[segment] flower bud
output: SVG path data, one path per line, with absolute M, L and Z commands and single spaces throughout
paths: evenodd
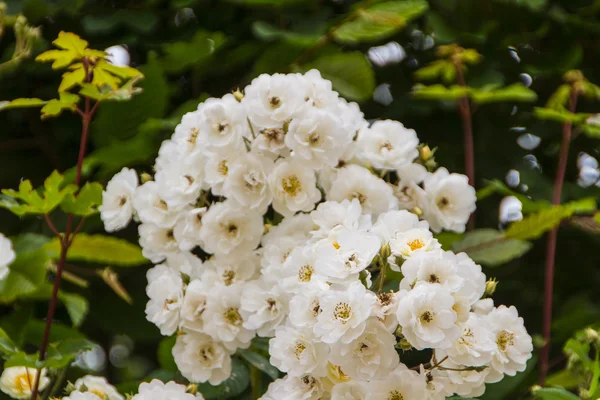
M 140 176 L 142 184 L 153 180 L 153 178 L 150 174 L 143 172 Z
M 239 102 L 244 98 L 244 94 L 241 92 L 239 88 L 232 93 L 236 100 Z
M 490 278 L 486 283 L 485 288 L 484 297 L 489 297 L 493 295 L 496 290 L 498 283 L 499 282 L 494 279 L 496 278 Z

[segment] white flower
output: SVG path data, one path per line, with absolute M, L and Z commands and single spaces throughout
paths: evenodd
M 381 380 L 374 380 L 369 383 L 369 400 L 400 400 L 425 399 L 425 384 L 416 371 L 409 370 L 404 364 L 399 364 L 397 368 Z
M 239 252 L 250 251 L 256 248 L 260 242 L 263 231 L 263 221 L 261 215 L 255 212 L 250 212 L 242 209 L 237 205 L 228 200 L 228 201 L 213 204 L 206 213 L 203 218 L 203 225 L 200 230 L 200 238 L 204 244 L 203 248 L 206 252 L 226 254 L 230 252 Z
M 321 199 L 321 194 L 316 185 L 316 177 L 314 171 L 301 163 L 294 161 L 282 160 L 277 161 L 269 179 L 270 185 L 274 195 L 273 204 L 273 208 L 279 213 L 285 216 L 290 216 L 299 211 L 311 211 L 314 207 L 315 203 Z
M 199 277 L 203 269 L 203 264 L 201 259 L 197 256 L 190 252 L 180 252 L 168 254 L 167 257 L 166 263 L 170 268 L 180 272 L 181 273 L 186 275 L 191 278 L 195 278 Z
M 441 365 L 447 369 L 443 370 L 439 369 L 434 369 L 431 373 L 433 380 L 442 382 L 444 386 L 444 392 L 446 396 L 451 396 L 455 394 L 461 396 L 468 398 L 476 398 L 482 395 L 485 391 L 485 387 L 486 379 L 490 372 L 490 368 L 486 368 L 481 371 L 470 369 L 466 369 L 470 365 L 465 365 L 454 362 L 451 358 L 446 359 L 446 352 L 442 350 L 435 350 L 435 356 L 438 361 L 445 359 Z
M 200 193 L 204 173 L 203 169 L 204 161 L 202 157 L 198 156 L 188 160 L 181 160 L 166 166 L 155 174 L 155 179 L 160 199 L 167 203 L 167 209 L 172 210 L 178 210 L 184 207 L 195 203 Z
M 283 289 L 291 293 L 298 293 L 313 287 L 321 289 L 325 289 L 329 286 L 326 282 L 326 277 L 320 275 L 315 272 L 315 265 L 317 258 L 317 253 L 312 246 L 298 246 L 293 249 L 286 258 L 281 270 L 281 275 L 280 284 Z
M 179 370 L 185 378 L 192 382 L 199 383 L 208 382 L 213 385 L 218 385 L 231 376 L 231 358 L 229 353 L 226 348 L 204 333 L 188 332 L 177 336 L 176 342 L 172 352 L 176 363 Z
M 391 186 L 381 179 L 374 175 L 367 169 L 358 165 L 349 165 L 340 169 L 327 194 L 327 200 L 340 201 L 358 199 L 362 207 L 363 213 L 371 214 L 375 218 L 380 214 L 397 208 L 398 201 L 394 196 Z
M 492 298 L 485 298 L 479 300 L 472 305 L 472 311 L 479 316 L 484 316 L 489 314 L 494 308 L 494 302 Z
M 413 290 L 400 292 L 397 313 L 397 317 L 403 334 L 413 347 L 419 350 L 427 348 L 449 348 L 453 341 L 459 337 L 461 329 L 456 325 L 457 319 L 457 313 L 453 308 L 455 304 L 455 300 L 448 290 L 439 285 L 435 285 L 423 283 L 417 283 Z
M 523 319 L 518 316 L 517 310 L 514 306 L 508 307 L 502 305 L 492 310 L 484 319 L 487 326 L 491 331 L 495 338 L 496 349 L 491 364 L 491 371 L 486 381 L 490 383 L 496 382 L 502 379 L 502 373 L 513 377 L 517 372 L 525 371 L 527 360 L 531 359 L 533 348 L 532 339 L 525 329 Z
M 136 189 L 133 201 L 133 205 L 142 223 L 151 223 L 161 227 L 168 228 L 173 227 L 178 218 L 178 210 L 171 209 L 165 199 L 165 193 L 161 193 L 161 189 L 155 181 L 148 181 Z
M 327 365 L 329 353 L 329 346 L 317 340 L 311 330 L 298 328 L 288 325 L 278 327 L 275 333 L 275 337 L 269 341 L 269 345 L 270 363 L 282 371 L 294 376 L 301 376 L 306 374 L 310 374 L 316 377 L 324 377 L 327 373 Z
M 279 238 L 286 236 L 294 237 L 298 243 L 305 241 L 310 237 L 312 231 L 319 228 L 314 223 L 310 215 L 301 213 L 292 216 L 286 217 L 277 225 L 270 228 L 268 232 L 263 237 L 261 241 L 263 247 L 268 246 Z
M 321 400 L 323 395 L 325 394 L 325 390 L 321 381 L 317 378 L 311 375 L 305 375 L 298 377 L 288 375 L 282 379 L 284 380 L 282 393 L 285 394 L 281 397 L 277 397 L 277 400 Z
M 464 280 L 458 273 L 457 263 L 452 259 L 445 257 L 444 251 L 440 249 L 435 251 L 425 252 L 407 259 L 402 265 L 401 269 L 404 276 L 400 284 L 400 289 L 408 290 L 418 282 L 423 282 L 433 285 L 440 285 L 451 293 L 457 292 L 464 284 Z
M 134 213 L 133 200 L 138 183 L 138 177 L 134 170 L 123 168 L 119 173 L 115 174 L 111 180 L 107 184 L 106 188 L 102 193 L 102 204 L 99 209 L 106 232 L 113 232 L 122 229 L 128 225 L 132 218 Z
M 243 143 L 240 144 L 226 153 L 208 153 L 206 158 L 205 183 L 206 185 L 214 195 L 220 196 L 224 196 L 223 188 L 224 184 L 228 181 L 232 167 L 238 163 L 240 158 L 246 154 L 246 150 Z
M 260 279 L 255 281 L 249 282 L 243 285 L 243 289 L 241 297 L 241 305 L 240 312 L 244 320 L 244 327 L 251 330 L 256 330 L 258 335 L 264 337 L 272 336 L 276 327 L 280 325 L 286 316 L 288 308 L 288 294 L 276 286 L 264 279 Z
M 317 109 L 330 111 L 339 107 L 338 106 L 340 101 L 338 93 L 332 90 L 332 85 L 331 81 L 322 78 L 320 73 L 317 69 L 312 69 L 304 74 L 304 78 L 307 83 L 307 91 L 305 99 L 311 106 Z
M 391 291 L 389 292 L 382 292 L 377 295 L 377 299 L 372 310 L 372 315 L 379 319 L 386 327 L 389 332 L 395 332 L 398 326 L 397 316 L 396 315 L 398 303 L 398 298 L 397 293 Z
M 92 393 L 101 399 L 106 400 L 124 400 L 123 396 L 119 394 L 115 387 L 108 383 L 107 379 L 104 377 L 87 375 L 76 380 L 74 384 L 75 389 L 79 391 Z
M 445 350 L 448 356 L 456 363 L 471 366 L 480 366 L 488 364 L 491 360 L 496 349 L 495 338 L 493 334 L 488 328 L 486 321 L 482 318 L 473 313 L 471 313 L 466 323 L 461 326 L 462 331 L 460 337 L 452 343 L 451 347 Z
M 357 198 L 350 200 L 346 199 L 340 202 L 334 201 L 327 201 L 319 204 L 315 210 L 310 213 L 312 220 L 320 228 L 312 233 L 313 237 L 321 238 L 328 236 L 331 230 L 338 226 L 342 226 L 350 230 L 368 230 L 371 226 L 371 216 L 367 214 L 362 214 L 362 208 Z
M 275 74 L 271 75 L 263 74 L 253 80 L 244 90 L 244 97 L 241 103 L 245 108 L 251 122 L 262 129 L 267 128 L 282 128 L 284 124 L 292 119 L 302 108 L 306 107 L 305 99 L 307 90 L 307 86 L 302 76 L 297 74 Z
M 320 304 L 320 296 L 326 291 L 319 288 L 310 288 L 310 289 L 298 292 L 290 301 L 289 308 L 290 309 L 289 320 L 293 325 L 300 328 L 307 327 L 312 329 L 317 322 L 317 318 L 322 311 Z
M 273 166 L 273 162 L 264 156 L 248 153 L 247 155 L 239 156 L 235 163 L 229 168 L 228 177 L 224 185 L 223 194 L 229 198 L 237 202 L 242 207 L 263 214 L 267 209 L 272 200 L 273 196 L 271 189 L 268 183 L 268 175 Z
M 163 142 L 163 143 L 159 152 L 159 159 L 161 156 L 171 162 L 178 159 L 167 156 L 167 154 L 172 153 L 171 147 L 175 147 L 178 151 L 179 157 L 193 155 L 200 153 L 203 149 L 204 143 L 198 139 L 200 132 L 200 114 L 197 110 L 195 111 L 186 113 L 182 118 L 181 122 L 177 125 L 171 140 Z
M 159 327 L 161 334 L 167 336 L 172 334 L 176 331 L 180 321 L 180 313 L 183 297 L 183 282 L 179 273 L 171 269 L 165 265 L 161 264 L 147 271 L 148 286 L 146 290 L 149 300 L 146 306 L 146 318 Z
M 285 137 L 285 143 L 293 152 L 293 157 L 308 167 L 317 169 L 325 165 L 334 166 L 338 164 L 338 159 L 341 156 L 346 144 L 352 139 L 351 134 L 344 131 L 342 121 L 335 115 L 329 112 L 317 111 L 313 111 L 302 118 L 296 118 L 290 123 L 288 132 Z
M 12 246 L 12 242 L 2 234 L 0 232 L 0 280 L 2 280 L 10 273 L 8 266 L 15 260 L 16 256 Z
M 195 279 L 190 282 L 186 288 L 181 309 L 181 326 L 191 331 L 202 332 L 204 325 L 202 318 L 202 314 L 206 309 L 208 301 L 211 296 L 212 286 L 209 282 L 198 279 Z
M 419 164 L 412 163 L 396 170 L 399 181 L 397 184 L 393 186 L 394 194 L 399 201 L 398 205 L 400 209 L 413 210 L 417 208 L 425 207 L 427 202 L 427 195 L 423 189 L 419 185 L 429 174 L 425 167 Z
M 18 367 L 13 367 L 5 368 L 0 377 L 0 390 L 15 399 L 29 399 L 32 394 L 32 387 L 38 374 L 36 369 L 17 366 Z M 48 377 L 46 369 L 42 369 L 39 384 L 39 390 L 41 391 L 45 389 L 51 381 Z
M 236 148 L 243 139 L 242 138 L 250 136 L 250 128 L 247 119 L 245 109 L 235 98 L 232 94 L 227 94 L 220 99 L 212 98 L 208 99 L 198 107 L 199 119 L 199 142 L 206 146 L 207 150 L 211 152 L 215 152 L 228 153 L 232 148 Z
M 228 286 L 218 286 L 213 288 L 206 308 L 201 316 L 205 332 L 211 336 L 216 340 L 222 341 L 225 346 L 228 350 L 233 351 L 238 348 L 247 348 L 254 336 L 254 331 L 247 329 L 244 325 L 245 321 L 241 313 L 241 293 L 243 289 L 243 283 L 238 283 Z
M 396 341 L 395 336 L 386 329 L 382 322 L 375 318 L 370 318 L 367 322 L 364 332 L 351 343 L 345 344 L 340 342 L 332 344 L 331 349 L 331 363 L 342 366 L 345 374 L 349 375 L 352 379 L 363 380 L 368 380 L 384 378 L 399 364 L 399 358 L 395 348 Z
M 418 216 L 405 210 L 393 210 L 380 214 L 379 216 L 371 229 L 371 233 L 378 235 L 383 242 L 390 242 L 398 237 L 402 233 L 415 229 L 423 229 L 428 230 L 428 225 L 426 221 L 419 221 Z
M 285 382 L 283 378 L 282 379 L 278 379 L 270 383 L 268 387 L 267 391 L 263 396 L 258 399 L 261 400 L 281 400 L 286 398 L 286 396 L 292 396 L 296 394 L 286 393 L 284 386 Z
M 76 390 L 72 392 L 67 397 L 63 397 L 62 400 L 103 400 L 104 398 L 92 392 L 83 392 Z
M 257 252 L 251 253 L 234 254 L 226 255 L 218 254 L 213 257 L 204 263 L 206 272 L 202 274 L 202 279 L 206 280 L 212 284 L 220 284 L 227 286 L 240 282 L 246 282 L 258 277 L 260 256 Z
M 342 226 L 338 226 L 331 231 L 328 237 L 319 241 L 316 246 L 317 258 L 314 266 L 316 271 L 321 275 L 328 277 L 331 282 L 341 283 L 342 282 L 350 282 L 358 278 L 358 274 L 369 266 L 371 262 L 380 249 L 381 243 L 379 237 L 370 234 L 366 232 L 352 231 Z
M 362 381 L 352 380 L 352 381 L 341 383 L 334 386 L 331 392 L 331 400 L 367 400 L 370 398 L 369 395 L 368 384 Z
M 457 294 L 465 299 L 469 306 L 473 305 L 476 302 L 483 297 L 485 291 L 486 277 L 482 270 L 481 266 L 477 264 L 465 253 L 455 254 L 449 250 L 444 253 L 444 258 L 456 264 L 456 270 L 459 276 L 463 279 L 463 286 L 458 290 Z
M 361 282 L 357 281 L 346 287 L 341 288 L 337 290 L 332 289 L 323 293 L 320 299 L 320 309 L 321 311 L 317 317 L 317 322 L 313 328 L 316 335 L 320 337 L 323 342 L 328 343 L 334 343 L 340 341 L 343 343 L 350 343 L 362 334 L 366 326 L 366 321 L 370 314 L 373 305 L 375 301 L 375 297 L 372 293 L 367 291 Z
M 202 242 L 200 239 L 200 230 L 202 226 L 202 219 L 207 209 L 206 207 L 192 209 L 183 213 L 183 215 L 176 224 L 173 231 L 175 238 L 179 245 L 179 248 L 183 251 L 188 251 L 197 246 L 202 246 Z
M 186 392 L 186 386 L 178 384 L 172 381 L 165 384 L 161 380 L 155 379 L 148 383 L 146 382 L 141 383 L 138 390 L 138 394 L 132 397 L 132 400 L 204 400 L 204 398 L 199 394 L 195 396 L 192 394 Z
M 151 223 L 144 223 L 138 226 L 138 232 L 140 236 L 139 242 L 142 248 L 142 255 L 154 263 L 162 262 L 167 257 L 176 253 L 179 251 L 179 245 L 175 239 L 173 228 L 165 227 L 160 227 Z
M 424 215 L 434 232 L 438 232 L 444 229 L 459 232 L 464 232 L 466 224 L 471 214 L 476 208 L 475 204 L 476 200 L 475 189 L 468 182 L 468 178 L 464 175 L 454 173 L 450 174 L 446 168 L 439 168 L 432 174 L 427 177 L 424 182 L 424 189 L 427 195 L 427 203 L 424 207 Z
M 371 127 L 361 129 L 358 135 L 357 142 L 357 146 L 359 150 L 357 154 L 358 159 L 379 169 L 396 169 L 411 163 L 419 154 L 417 148 L 419 141 L 414 130 L 405 128 L 400 122 L 388 120 L 374 122 Z

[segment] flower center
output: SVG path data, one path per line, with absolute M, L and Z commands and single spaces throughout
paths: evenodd
M 296 357 L 299 361 L 301 355 L 306 348 L 306 345 L 301 341 L 297 341 L 294 348 L 294 352 L 296 356 Z
M 340 302 L 335 306 L 334 311 L 334 317 L 338 320 L 345 324 L 351 316 L 351 308 L 348 303 Z
M 235 271 L 231 270 L 227 270 L 223 272 L 222 277 L 223 281 L 226 286 L 228 286 L 232 284 L 235 277 L 236 276 Z
M 356 192 L 355 192 L 351 194 L 350 199 L 358 199 L 361 205 L 365 203 L 367 199 L 367 198 L 364 194 Z
M 312 308 L 311 310 L 314 317 L 317 317 L 321 311 L 319 302 L 317 301 L 319 300 L 314 300 L 312 304 Z
M 320 141 L 320 137 L 318 133 L 316 132 L 312 132 L 309 134 L 308 141 L 310 145 L 313 145 L 318 144 Z
M 260 131 L 260 133 L 264 134 L 268 140 L 270 142 L 281 143 L 285 134 L 284 130 L 280 128 L 265 128 Z
M 394 391 L 389 392 L 388 400 L 404 400 L 404 396 L 397 390 L 392 390 Z
M 309 282 L 311 279 L 314 269 L 311 265 L 305 265 L 300 268 L 300 269 L 298 273 L 298 278 L 300 282 Z
M 433 321 L 434 315 L 433 313 L 429 311 L 426 311 L 420 315 L 420 320 L 422 324 L 427 324 Z
M 217 169 L 218 173 L 222 175 L 223 176 L 227 176 L 228 174 L 228 169 L 227 162 L 226 160 L 222 160 L 218 165 Z
M 194 144 L 196 143 L 196 140 L 199 134 L 199 132 L 198 128 L 194 128 L 196 127 L 190 129 L 190 135 L 187 140 L 189 143 Z
M 212 346 L 203 346 L 199 351 L 199 356 L 201 360 L 204 364 L 209 364 L 212 359 L 213 359 L 214 355 Z
M 440 283 L 440 281 L 439 277 L 435 274 L 430 274 L 428 280 L 429 283 Z
M 378 298 L 379 302 L 382 306 L 386 306 L 390 304 L 392 300 L 393 296 L 391 292 L 386 292 L 378 294 Z
M 514 344 L 515 335 L 512 333 L 505 330 L 502 330 L 497 336 L 497 340 L 496 342 L 498 346 L 501 351 L 506 351 L 508 347 L 509 346 L 513 346 Z
M 279 97 L 275 96 L 273 96 L 269 98 L 269 104 L 270 104 L 272 108 L 276 109 L 277 108 L 281 105 L 281 101 Z
M 380 150 L 387 149 L 389 151 L 391 151 L 393 148 L 390 142 L 386 141 L 386 142 L 382 144 L 380 148 L 382 149 Z
M 416 240 L 409 241 L 407 244 L 411 251 L 415 251 L 423 247 L 424 247 L 425 243 L 420 239 L 414 239 Z
M 121 196 L 117 198 L 119 206 L 123 206 L 127 203 L 128 199 L 126 196 Z
M 290 176 L 282 179 L 282 187 L 285 192 L 291 196 L 295 196 L 297 194 L 302 190 L 302 186 L 300 181 L 297 176 L 293 175 L 295 176 Z
M 155 207 L 159 208 L 159 209 L 167 211 L 168 210 L 168 206 L 166 202 L 164 200 L 160 199 L 159 199 L 154 203 Z
M 450 204 L 450 202 L 448 198 L 445 196 L 438 200 L 437 204 L 438 208 L 443 209 L 447 208 Z
M 232 325 L 236 326 L 241 325 L 242 321 L 242 318 L 237 308 L 231 307 L 229 307 L 223 314 L 226 321 Z

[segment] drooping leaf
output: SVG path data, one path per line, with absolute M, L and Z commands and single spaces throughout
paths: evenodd
M 27 354 L 23 352 L 19 352 L 11 356 L 5 363 L 5 368 L 16 366 L 22 366 L 34 368 L 63 368 L 69 365 L 79 353 L 95 348 L 98 345 L 86 339 L 67 339 L 57 343 L 51 343 L 48 347 L 45 360 L 39 362 L 39 353 Z
M 494 102 L 503 102 L 507 101 L 520 102 L 532 102 L 537 100 L 537 94 L 532 90 L 519 83 L 515 83 L 506 87 L 488 90 L 471 88 L 470 92 L 470 96 L 473 101 L 480 104 Z
M 448 60 L 443 59 L 441 60 L 437 60 L 419 69 L 414 72 L 415 79 L 420 80 L 432 80 L 440 78 L 444 78 L 445 81 L 449 83 L 454 81 L 456 73 L 456 67 Z
M 489 266 L 497 266 L 505 263 L 520 257 L 528 251 L 532 246 L 530 242 L 513 239 L 508 239 L 499 231 L 492 229 L 478 229 L 465 234 L 463 239 L 453 243 L 452 248 L 453 252 L 466 252 L 475 262 Z
M 300 67 L 304 71 L 312 69 L 318 69 L 323 77 L 331 81 L 334 89 L 338 91 L 342 96 L 352 100 L 365 100 L 371 97 L 375 86 L 375 79 L 373 70 L 369 63 L 363 54 L 359 52 L 349 52 L 323 56 L 311 63 Z
M 0 328 L 0 354 L 5 358 L 10 356 L 18 352 L 19 352 L 19 348 L 2 328 Z
M 571 370 L 566 369 L 557 372 L 547 377 L 546 384 L 549 386 L 559 386 L 564 388 L 571 389 L 576 388 L 578 385 L 583 383 L 586 378 L 582 375 L 573 374 Z
M 58 297 L 65 306 L 73 324 L 73 326 L 78 327 L 82 324 L 89 311 L 89 304 L 86 298 L 80 295 L 73 293 L 68 293 L 61 290 L 59 293 Z
M 6 278 L 0 281 L 0 303 L 6 303 L 11 302 L 15 299 L 35 292 L 45 279 L 46 273 L 46 264 L 48 261 L 48 255 L 42 250 L 19 253 L 13 263 L 9 265 L 9 273 Z
M 77 194 L 69 193 L 63 200 L 60 205 L 62 210 L 68 213 L 86 217 L 94 214 L 98 212 L 98 207 L 102 202 L 102 185 L 96 182 L 87 182 Z
M 364 9 L 360 9 L 355 12 L 355 16 L 348 19 L 348 21 L 343 23 L 332 32 L 334 38 L 338 41 L 344 43 L 350 43 L 367 42 L 385 39 L 405 27 L 407 23 L 420 16 L 428 9 L 428 5 L 427 1 L 421 0 L 405 0 L 401 1 L 388 1 L 380 3 Z
M 7 109 L 21 108 L 38 107 L 44 106 L 48 102 L 43 100 L 35 98 L 20 98 L 10 101 L 0 101 L 0 111 Z
M 544 120 L 550 120 L 555 121 L 561 123 L 571 122 L 576 123 L 580 123 L 587 119 L 590 114 L 578 113 L 572 113 L 565 109 L 534 108 L 534 115 L 538 118 Z
M 538 388 L 533 390 L 533 394 L 535 395 L 537 399 L 544 400 L 579 400 L 579 397 L 569 392 L 563 388 Z
M 103 235 L 91 235 L 80 233 L 75 237 L 67 255 L 67 261 L 81 261 L 100 264 L 108 264 L 117 266 L 130 267 L 146 264 L 147 260 L 142 256 L 141 249 L 136 245 L 125 240 Z M 55 238 L 43 247 L 54 257 L 59 257 L 60 245 L 58 238 Z
M 245 364 L 240 360 L 235 357 L 232 361 L 232 372 L 230 377 L 218 386 L 213 386 L 208 383 L 203 383 L 198 385 L 198 391 L 203 394 L 206 400 L 229 399 L 239 395 L 244 392 L 250 383 L 249 371 Z
M 418 84 L 413 87 L 413 96 L 418 99 L 435 100 L 458 100 L 464 97 L 468 96 L 469 90 L 468 88 L 457 85 L 452 85 L 448 87 L 440 84 L 436 84 L 427 86 Z
M 522 209 L 523 213 L 529 213 L 541 210 L 542 209 L 550 207 L 550 203 L 546 200 L 533 200 L 523 194 L 509 188 L 501 180 L 491 180 L 489 181 L 485 181 L 486 185 L 485 187 L 477 191 L 477 200 L 480 201 L 495 193 L 497 193 L 506 196 L 515 196 L 521 203 L 523 208 Z
M 65 110 L 74 111 L 79 100 L 79 96 L 74 94 L 65 92 L 61 92 L 59 95 L 59 99 L 54 99 L 50 100 L 42 107 L 41 112 L 41 118 L 44 119 L 51 117 L 55 117 L 61 114 Z
M 263 356 L 255 352 L 247 350 L 239 350 L 238 353 L 241 356 L 252 365 L 269 376 L 272 380 L 278 379 L 280 374 L 277 368 L 270 364 L 269 360 Z
M 71 70 L 66 72 L 62 75 L 62 79 L 58 89 L 59 92 L 63 92 L 68 90 L 74 86 L 83 83 L 85 79 L 86 75 L 85 70 L 82 63 L 78 63 Z

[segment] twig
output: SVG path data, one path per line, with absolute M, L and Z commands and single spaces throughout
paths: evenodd
M 545 342 L 540 355 L 540 365 L 539 382 L 541 386 L 544 386 L 548 372 L 549 366 L 549 358 L 551 334 L 553 287 L 556 247 L 557 243 L 558 225 L 549 232 L 547 242 L 545 266 L 544 289 L 543 330 L 543 335 Z M 564 182 L 572 131 L 572 122 L 567 122 L 563 125 L 561 145 L 558 164 L 554 185 L 552 201 L 553 205 L 559 205 L 561 201 L 562 190 Z M 574 113 L 576 108 L 578 93 L 574 86 L 571 90 L 571 95 L 569 105 L 569 112 Z
M 50 217 L 48 214 L 44 214 L 44 217 L 47 224 L 51 231 L 59 238 L 62 243 L 63 239 L 62 235 L 55 226 Z

